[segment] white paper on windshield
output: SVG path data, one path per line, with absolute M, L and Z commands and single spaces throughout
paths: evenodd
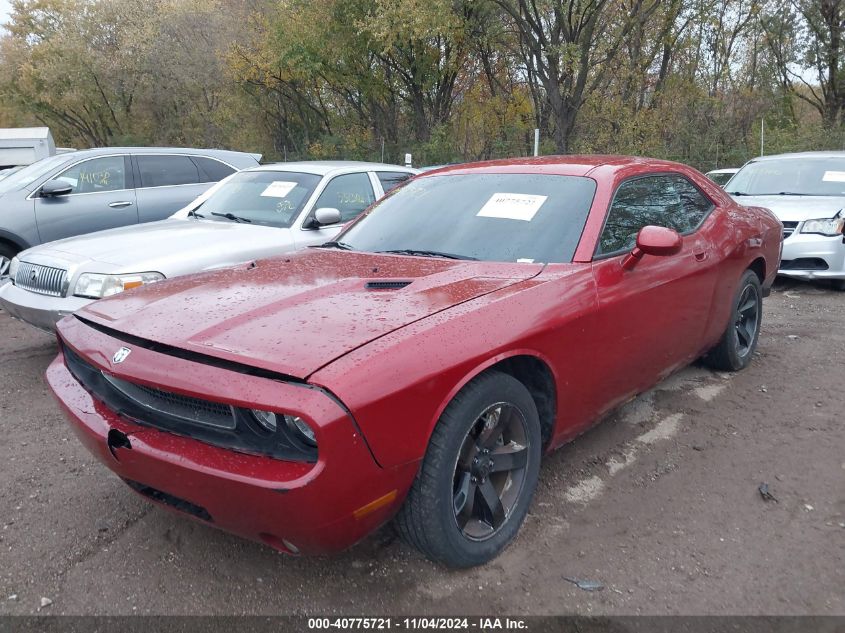
M 515 261 L 518 263 L 534 263 L 534 259 L 532 258 L 519 258 Z
M 274 181 L 259 195 L 266 197 L 271 197 L 284 198 L 297 186 L 297 182 L 279 181 Z
M 480 217 L 484 217 L 531 221 L 542 205 L 547 200 L 547 196 L 538 195 L 507 193 L 494 193 L 477 214 Z
M 823 177 L 823 181 L 830 182 L 845 182 L 845 171 L 825 171 Z

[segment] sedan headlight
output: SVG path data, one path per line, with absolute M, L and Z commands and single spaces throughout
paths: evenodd
M 157 272 L 146 272 L 142 273 L 135 273 L 115 275 L 92 273 L 83 273 L 77 281 L 73 292 L 74 296 L 97 299 L 117 294 L 126 290 L 165 279 L 165 276 Z
M 262 429 L 267 432 L 273 433 L 280 429 L 280 425 L 284 425 L 286 430 L 298 440 L 304 443 L 308 446 L 316 447 L 317 443 L 315 434 L 312 428 L 301 417 L 255 409 L 250 409 L 255 420 Z
M 19 264 L 19 260 L 17 257 L 13 257 L 9 265 L 8 272 L 8 276 L 13 279 L 15 278 Z
M 843 225 L 845 225 L 845 219 L 841 218 L 833 218 L 831 219 L 813 219 L 805 221 L 800 231 L 802 233 L 818 234 L 828 236 L 837 236 L 843 234 Z

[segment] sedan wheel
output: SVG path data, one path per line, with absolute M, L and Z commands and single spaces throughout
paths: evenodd
M 452 567 L 467 567 L 484 563 L 498 555 L 514 538 L 526 515 L 538 478 L 541 448 L 541 434 L 537 409 L 531 394 L 522 383 L 510 375 L 492 371 L 479 376 L 464 387 L 446 408 L 434 430 L 419 473 L 396 519 L 397 530 L 403 538 L 430 558 Z

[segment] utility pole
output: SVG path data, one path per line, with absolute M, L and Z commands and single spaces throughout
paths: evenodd
M 764 132 L 765 134 L 764 125 L 764 118 L 761 118 L 761 135 L 760 154 L 761 158 L 764 154 Z
M 539 146 L 540 132 L 539 128 L 535 128 L 534 133 L 534 151 L 533 155 L 536 157 L 539 156 Z

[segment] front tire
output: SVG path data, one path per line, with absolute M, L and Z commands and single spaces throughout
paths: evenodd
M 7 275 L 11 260 L 17 253 L 17 251 L 7 244 L 0 243 L 0 278 L 1 278 Z
M 719 343 L 707 354 L 705 361 L 714 369 L 724 371 L 738 371 L 745 368 L 751 361 L 758 342 L 762 317 L 762 289 L 760 281 L 755 272 L 747 269 L 741 278 L 732 304 L 730 321 Z
M 538 480 L 542 438 L 537 408 L 527 388 L 512 376 L 491 370 L 474 379 L 461 390 L 443 412 L 434 430 L 420 470 L 395 521 L 400 536 L 431 559 L 451 567 L 462 568 L 483 564 L 500 554 L 516 535 L 526 515 Z

